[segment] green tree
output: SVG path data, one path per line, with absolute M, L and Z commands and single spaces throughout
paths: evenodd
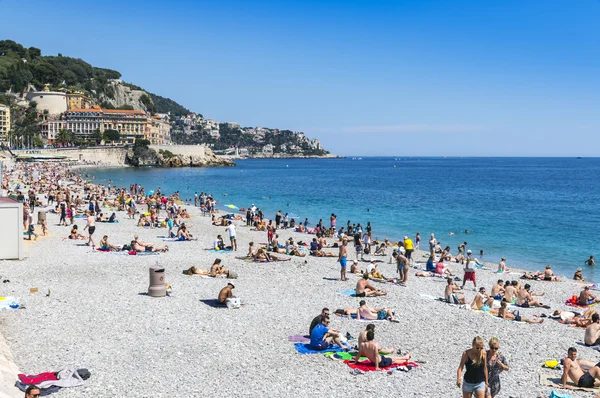
M 105 142 L 112 142 L 119 141 L 120 139 L 120 134 L 118 130 L 108 129 L 110 130 L 106 130 L 103 135 L 103 138 Z
M 42 148 L 44 144 L 44 143 L 40 136 L 39 135 L 35 135 L 33 139 L 33 147 L 36 148 Z
M 149 140 L 145 139 L 137 138 L 135 141 L 135 146 L 138 147 L 143 148 L 147 148 L 150 144 L 151 143 Z
M 64 146 L 68 145 L 74 141 L 74 136 L 69 130 L 65 129 L 60 129 L 56 136 L 56 141 Z
M 93 133 L 92 135 L 92 139 L 95 141 L 96 145 L 100 145 L 103 138 L 103 136 L 100 130 L 98 129 L 96 129 Z

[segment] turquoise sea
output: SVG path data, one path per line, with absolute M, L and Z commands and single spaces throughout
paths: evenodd
M 600 158 L 436 158 L 350 157 L 345 159 L 264 159 L 240 160 L 234 168 L 187 168 L 179 169 L 135 168 L 87 170 L 101 183 L 111 179 L 118 187 L 138 183 L 148 190 L 160 187 L 163 192 L 179 191 L 182 199 L 192 199 L 195 192 L 211 192 L 222 208 L 230 203 L 245 208 L 254 203 L 270 218 L 280 209 L 314 225 L 321 217 L 328 226 L 330 213 L 338 214 L 338 226 L 345 226 L 348 220 L 365 225 L 370 220 L 375 237 L 396 240 L 406 235 L 413 237 L 418 230 L 422 237 L 421 249 L 426 247 L 429 234 L 434 231 L 438 240 L 451 246 L 454 254 L 458 244 L 465 241 L 474 253 L 484 250 L 484 261 L 497 261 L 505 255 L 508 265 L 534 270 L 551 264 L 557 273 L 571 276 L 576 268 L 583 267 L 586 278 L 599 280 L 600 272 L 584 265 L 584 260 L 600 253 Z

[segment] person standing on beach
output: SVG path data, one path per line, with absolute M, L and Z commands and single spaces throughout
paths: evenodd
M 487 361 L 489 389 L 488 391 L 487 398 L 495 398 L 499 393 L 501 389 L 500 378 L 500 373 L 509 370 L 506 359 L 499 351 L 499 339 L 493 336 L 489 341 L 489 349 L 486 354 Z
M 347 280 L 346 276 L 347 258 L 347 246 L 348 240 L 344 239 L 341 246 L 340 245 L 339 252 L 338 261 L 340 264 L 341 268 L 341 272 L 340 276 L 341 281 L 345 281 Z
M 277 229 L 279 229 L 281 224 L 282 216 L 282 211 L 280 210 L 277 211 L 275 218 L 275 225 Z
M 93 248 L 95 247 L 95 243 L 92 236 L 95 231 L 95 219 L 92 214 L 92 212 L 88 210 L 86 213 L 87 217 L 86 220 L 87 222 L 85 228 L 84 226 L 84 230 L 87 229 L 89 234 L 89 238 L 87 243 L 85 244 L 89 246 L 91 242 Z
M 482 338 L 478 336 L 472 341 L 472 348 L 463 352 L 460 364 L 457 371 L 457 386 L 462 388 L 463 398 L 485 398 L 488 387 L 488 373 L 486 355 L 484 347 L 484 342 Z M 463 368 L 467 368 L 462 381 Z
M 230 239 L 232 248 L 235 251 L 237 251 L 236 234 L 236 232 L 234 224 L 230 221 L 229 220 L 227 229 L 226 230 L 229 234 Z
M 431 233 L 430 239 L 429 242 L 429 248 L 430 252 L 434 252 L 436 247 L 437 241 L 435 238 L 434 233 Z
M 414 250 L 414 246 L 413 242 L 408 236 L 404 236 L 404 246 L 406 253 L 406 258 L 410 261 L 408 262 L 412 262 L 412 253 Z
M 415 250 L 419 250 L 421 237 L 419 232 L 416 233 L 414 244 L 415 242 Z
M 464 274 L 462 286 L 463 290 L 466 283 L 466 281 L 472 281 L 474 285 L 474 289 L 475 291 L 477 287 L 476 282 L 475 268 L 471 268 L 471 264 L 472 262 L 468 257 L 467 260 L 466 265 L 464 269 Z M 460 251 L 460 247 L 459 245 L 459 249 Z
M 337 217 L 333 212 L 330 217 L 330 226 L 331 228 L 335 228 L 336 226 Z

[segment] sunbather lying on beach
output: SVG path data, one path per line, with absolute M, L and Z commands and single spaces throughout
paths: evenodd
M 581 292 L 578 299 L 578 304 L 582 306 L 588 306 L 588 305 L 596 303 L 600 301 L 597 297 L 597 296 L 591 293 L 590 288 L 589 286 L 585 286 L 583 290 Z
M 394 316 L 394 314 L 392 310 L 385 308 L 369 308 L 364 300 L 361 300 L 357 312 L 357 319 L 376 320 L 388 320 L 391 322 L 399 322 Z
M 360 345 L 358 354 L 355 358 L 355 363 L 359 362 L 360 357 L 365 356 L 374 364 L 377 370 L 381 367 L 387 367 L 396 364 L 402 364 L 411 359 L 410 352 L 403 356 L 388 356 L 388 357 L 379 354 L 381 347 L 374 340 L 375 335 L 373 330 L 369 330 L 366 334 L 366 341 Z
M 533 316 L 537 319 L 533 320 L 526 318 L 520 316 L 519 311 L 509 311 L 507 308 L 507 302 L 501 302 L 501 306 L 498 310 L 498 317 L 507 320 L 513 320 L 518 322 L 535 323 L 542 323 L 543 319 L 540 318 L 536 315 Z
M 376 289 L 368 282 L 369 276 L 367 273 L 364 273 L 362 278 L 357 282 L 355 290 L 356 292 L 356 297 L 363 297 L 380 296 L 387 295 L 387 292 L 381 291 Z
M 320 248 L 318 248 L 315 252 L 315 254 L 313 254 L 317 257 L 336 257 L 339 255 L 330 252 L 326 252 L 324 251 Z
M 592 323 L 591 317 L 598 312 L 592 309 L 588 309 L 582 314 L 572 311 L 564 311 L 556 310 L 553 314 L 552 318 L 560 318 L 563 324 L 571 325 L 569 326 L 573 327 L 582 327 L 584 328 L 588 326 Z
M 544 281 L 559 281 L 559 279 L 554 273 L 551 269 L 551 265 L 547 265 L 544 271 L 536 271 L 535 273 L 525 272 L 521 278 L 524 279 L 528 279 Z
M 591 388 L 600 386 L 600 368 L 597 364 L 584 372 L 582 368 L 582 364 L 577 359 L 577 349 L 573 347 L 569 348 L 567 357 L 563 358 L 563 371 L 561 380 L 563 388 L 571 388 L 567 383 L 570 378 L 578 387 Z
M 100 242 L 100 249 L 104 251 L 109 251 L 107 250 L 114 251 L 118 251 L 122 250 L 120 248 L 110 244 L 108 241 L 108 236 L 106 235 L 105 234 Z
M 284 258 L 271 253 L 268 253 L 265 249 L 261 248 L 259 248 L 256 252 L 256 253 L 253 257 L 254 260 L 258 262 L 262 262 L 283 261 L 291 261 L 291 258 Z
M 533 307 L 537 307 L 550 308 L 550 306 L 544 304 L 533 299 L 533 296 L 543 296 L 545 293 L 538 294 L 534 293 L 530 293 L 530 285 L 526 284 L 523 289 L 519 290 L 517 297 L 517 305 L 524 308 Z
M 132 250 L 134 250 L 137 252 L 164 252 L 168 251 L 168 246 L 165 245 L 163 246 L 154 247 L 153 245 L 145 246 L 134 240 L 131 243 Z
M 337 309 L 334 313 L 335 315 L 342 316 L 346 316 L 351 319 L 352 315 L 355 315 L 355 317 L 358 311 L 356 307 L 349 307 L 347 308 L 341 309 Z
M 451 304 L 465 304 L 465 298 L 463 293 L 461 287 L 454 283 L 451 278 L 447 278 L 447 283 L 444 294 L 444 297 L 447 302 Z

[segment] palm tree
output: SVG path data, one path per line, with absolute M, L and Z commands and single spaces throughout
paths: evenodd
M 65 129 L 60 129 L 56 136 L 56 142 L 58 142 L 65 146 L 72 142 L 73 142 L 73 135 L 69 130 Z

